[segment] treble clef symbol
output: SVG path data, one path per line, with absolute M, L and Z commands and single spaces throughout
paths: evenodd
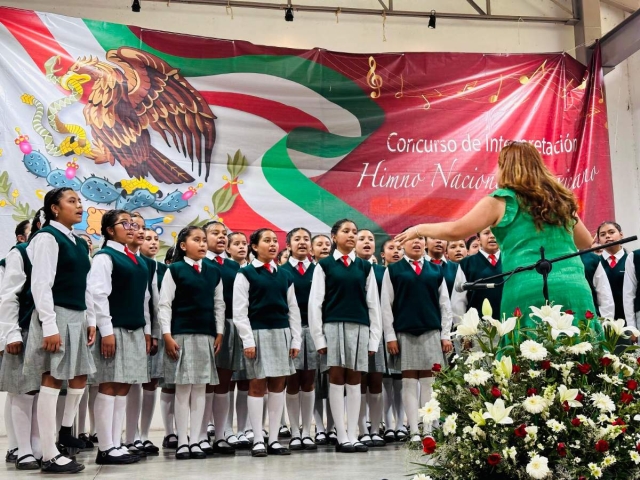
M 376 74 L 375 72 L 377 65 L 373 56 L 369 56 L 369 64 L 370 68 L 367 74 L 367 83 L 374 91 L 371 92 L 370 95 L 373 99 L 380 97 L 381 93 L 381 89 L 383 82 L 381 76 Z

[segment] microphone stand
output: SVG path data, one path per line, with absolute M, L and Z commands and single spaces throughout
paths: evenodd
M 540 247 L 540 254 L 541 258 L 536 263 L 522 267 L 518 267 L 510 271 L 495 275 L 479 279 L 467 285 L 467 290 L 474 290 L 474 286 L 492 282 L 490 280 L 505 279 L 497 284 L 501 286 L 515 274 L 526 271 L 536 270 L 543 277 L 543 295 L 546 301 L 549 302 L 548 283 L 548 276 L 552 269 L 554 263 L 599 250 L 612 246 L 624 244 L 637 240 L 638 236 L 631 236 L 620 240 L 603 245 L 560 256 L 552 259 L 545 258 L 545 250 L 543 246 Z

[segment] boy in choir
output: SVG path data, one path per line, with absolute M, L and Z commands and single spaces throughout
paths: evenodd
M 465 243 L 467 251 L 467 256 L 469 256 L 474 255 L 478 253 L 480 249 L 480 243 L 479 239 L 477 235 L 468 238 Z
M 590 287 L 596 309 L 596 313 L 599 317 L 608 318 L 613 318 L 615 313 L 615 306 L 611 287 L 603 266 L 600 261 L 600 256 L 593 253 L 588 253 L 580 256 L 585 269 L 585 277 Z
M 461 240 L 454 241 L 448 242 L 446 256 L 448 260 L 458 263 L 467 256 L 467 249 L 465 241 L 461 239 Z

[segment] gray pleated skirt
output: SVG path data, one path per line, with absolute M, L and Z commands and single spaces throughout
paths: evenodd
M 165 349 L 164 338 L 161 336 L 158 340 L 158 348 L 157 352 L 154 356 L 149 355 L 147 365 L 148 369 L 148 373 L 149 379 L 159 379 L 163 378 L 164 372 L 164 359 L 166 354 Z
M 3 391 L 14 394 L 25 394 L 30 392 L 39 390 L 41 383 L 41 375 L 37 376 L 25 377 L 23 373 L 24 361 L 28 338 L 29 331 L 21 330 L 23 346 L 21 353 L 17 355 L 9 354 L 5 350 L 0 367 L 0 391 Z
M 374 355 L 368 357 L 369 363 L 369 368 L 368 373 L 378 373 L 389 374 L 389 362 L 388 353 L 386 349 L 386 343 L 383 336 L 380 342 L 378 349 Z
M 55 378 L 59 380 L 69 380 L 79 376 L 95 373 L 96 368 L 88 346 L 87 330 L 88 326 L 85 316 L 85 311 L 70 310 L 59 306 L 55 306 L 56 321 L 62 343 L 60 350 L 56 353 L 45 352 L 42 348 L 43 338 L 42 326 L 35 311 L 31 320 L 23 370 L 25 378 L 37 377 L 41 378 L 42 373 L 49 372 Z
M 167 384 L 186 385 L 191 385 L 206 384 L 215 385 L 219 384 L 214 346 L 214 337 L 210 335 L 198 334 L 178 334 L 172 337 L 179 346 L 179 356 L 178 360 L 172 360 L 165 352 L 163 381 Z
M 369 366 L 368 352 L 369 334 L 369 327 L 358 323 L 336 322 L 334 323 L 324 323 L 324 332 L 327 343 L 327 355 L 320 355 L 320 359 L 322 363 L 321 369 L 324 371 L 333 366 L 340 367 L 362 372 L 368 372 Z
M 253 334 L 256 347 L 256 359 L 245 359 L 246 369 L 248 379 L 260 379 L 287 376 L 297 373 L 292 359 L 290 358 L 289 353 L 291 346 L 291 335 L 289 327 L 280 329 L 269 329 L 253 330 Z
M 227 369 L 236 371 L 242 368 L 241 360 L 243 355 L 242 345 L 234 324 L 232 319 L 225 319 L 225 330 L 223 335 L 223 339 L 220 352 L 216 358 L 216 364 L 218 368 Z M 240 350 L 238 353 L 238 346 L 240 346 Z
M 419 336 L 403 333 L 397 333 L 400 354 L 391 356 L 391 366 L 395 369 L 402 371 L 413 370 L 431 370 L 434 364 L 439 363 L 444 369 L 445 365 L 439 330 L 432 330 Z
M 149 382 L 145 337 L 143 328 L 130 330 L 114 327 L 113 332 L 115 339 L 115 356 L 108 359 L 101 354 L 101 336 L 98 329 L 96 342 L 92 351 L 97 370 L 93 380 L 95 384 L 108 383 L 113 382 L 127 384 L 140 384 Z
M 294 360 L 294 365 L 296 370 L 315 370 L 320 367 L 319 356 L 308 326 L 302 326 L 302 342 L 299 354 Z

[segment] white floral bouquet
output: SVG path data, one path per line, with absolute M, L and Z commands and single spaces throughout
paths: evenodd
M 639 347 L 618 345 L 621 338 L 640 335 L 637 330 L 625 327 L 624 320 L 595 319 L 588 311 L 585 319 L 576 322 L 572 313 L 563 311 L 561 306 L 531 307 L 532 328 L 519 328 L 525 317 L 518 309 L 510 319 L 493 320 L 488 302 L 483 308 L 483 319 L 474 308 L 465 314 L 457 330 L 457 335 L 471 340 L 480 347 L 455 357 L 450 368 L 442 368 L 437 374 L 432 398 L 420 411 L 425 424 L 440 420 L 443 426 L 422 441 L 425 458 L 414 480 L 495 479 L 640 479 L 640 361 L 634 351 Z

